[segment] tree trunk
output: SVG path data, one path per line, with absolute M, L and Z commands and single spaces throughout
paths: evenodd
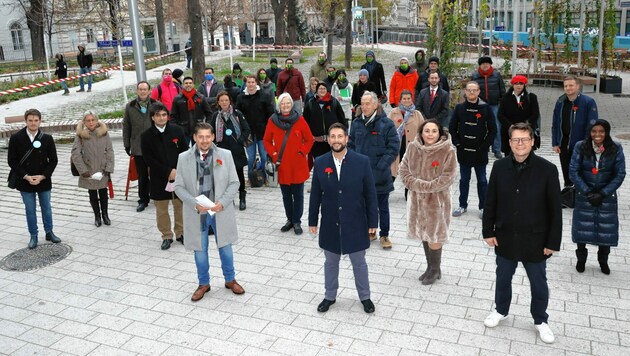
M 31 47 L 32 57 L 34 61 L 40 61 L 45 60 L 44 35 L 44 21 L 43 17 L 44 11 L 44 0 L 31 0 L 30 2 L 31 8 L 26 12 L 27 24 L 30 31 Z
M 288 27 L 287 29 L 288 37 L 287 44 L 291 44 L 293 45 L 297 44 L 297 39 L 298 35 L 297 26 L 298 19 L 297 18 L 297 0 L 288 0 L 287 23 Z
M 326 53 L 330 63 L 332 62 L 333 54 L 333 45 L 335 30 L 335 14 L 338 4 L 337 0 L 332 0 L 330 6 L 328 20 L 328 25 L 327 46 Z
M 160 54 L 164 54 L 167 53 L 165 22 L 163 4 L 162 0 L 155 0 L 156 14 L 156 20 L 158 32 L 158 41 Z
M 344 19 L 345 23 L 344 22 L 345 28 L 344 27 L 345 37 L 345 65 L 346 69 L 351 69 L 352 47 L 352 31 L 351 27 L 352 19 L 352 4 L 353 0 L 346 0 L 346 6 Z
M 273 10 L 274 16 L 275 30 L 275 34 L 274 43 L 277 45 L 282 45 L 286 44 L 286 36 L 285 15 L 285 11 L 287 7 L 288 0 L 270 0 Z
M 192 68 L 195 68 L 192 72 L 193 76 L 193 81 L 196 83 L 202 83 L 204 79 L 205 58 L 204 55 L 203 30 L 201 16 L 202 12 L 199 0 L 187 0 L 188 16 L 189 29 L 192 45 Z

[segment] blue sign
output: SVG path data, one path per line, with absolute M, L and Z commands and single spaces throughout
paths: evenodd
M 118 41 L 116 40 L 107 40 L 105 41 L 97 41 L 97 46 L 98 48 L 102 48 L 117 47 L 118 45 Z M 121 46 L 124 47 L 131 47 L 133 46 L 132 42 L 134 42 L 131 40 L 122 40 L 121 42 Z
M 125 47 L 132 47 L 133 45 L 133 41 L 131 40 L 122 40 L 122 46 Z
M 494 30 L 497 31 L 505 31 L 505 26 L 495 26 Z

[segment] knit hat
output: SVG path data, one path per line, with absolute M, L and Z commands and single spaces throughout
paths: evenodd
M 433 57 L 430 57 L 428 63 L 435 62 L 438 64 L 439 64 L 439 58 L 435 56 L 431 56 Z
M 511 79 L 510 84 L 513 85 L 517 83 L 522 83 L 526 85 L 528 82 L 528 78 L 522 75 L 516 75 Z
M 484 63 L 489 63 L 491 66 L 493 63 L 491 57 L 487 56 L 483 56 L 478 59 L 478 64 L 480 65 Z
M 180 69 L 174 69 L 172 73 L 173 78 L 178 79 L 185 73 Z
M 367 69 L 361 69 L 358 74 L 359 76 L 364 75 L 368 77 L 369 79 L 369 73 Z
M 405 61 L 408 63 L 409 63 L 409 61 L 407 57 L 402 57 L 400 60 L 400 62 Z
M 371 57 L 375 58 L 375 53 L 372 51 L 370 50 L 366 52 L 366 57 L 369 56 L 373 56 Z
M 276 58 L 271 58 L 270 60 L 270 64 L 273 63 L 279 64 L 278 63 L 278 62 Z
M 340 74 L 344 74 L 342 75 L 347 76 L 347 74 L 345 70 L 346 69 L 340 68 L 342 69 L 337 70 L 336 75 L 339 76 Z
M 320 86 L 324 86 L 327 90 L 328 92 L 328 88 L 324 82 L 319 82 L 316 86 L 316 92 L 317 92 Z

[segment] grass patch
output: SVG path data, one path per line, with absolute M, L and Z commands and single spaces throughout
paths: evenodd
M 99 115 L 99 119 L 103 120 L 106 119 L 113 119 L 122 118 L 124 115 L 124 109 L 120 109 L 122 110 L 116 110 L 100 114 Z

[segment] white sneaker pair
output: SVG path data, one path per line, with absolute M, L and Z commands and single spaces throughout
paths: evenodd
M 547 323 L 542 323 L 535 326 L 541 340 L 545 343 L 549 344 L 555 342 L 555 336 L 550 328 Z M 487 327 L 492 328 L 496 327 L 501 321 L 506 319 L 508 315 L 503 315 L 494 310 L 484 321 L 484 325 Z

